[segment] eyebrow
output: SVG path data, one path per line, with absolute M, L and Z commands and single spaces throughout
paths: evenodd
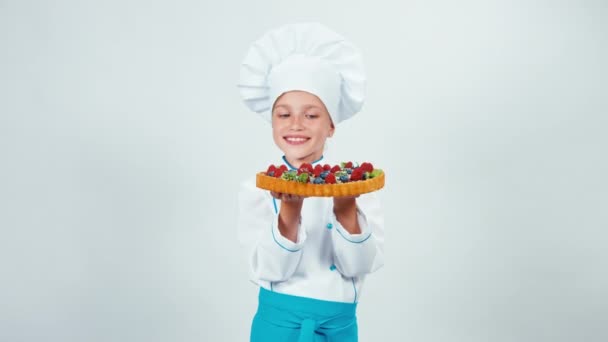
M 287 109 L 291 109 L 290 108 L 288 105 L 284 104 L 279 104 L 275 106 L 274 105 L 274 109 L 276 109 L 282 107 Z
M 307 110 L 308 109 L 313 108 L 321 110 L 321 107 L 311 104 L 307 104 L 302 107 L 303 110 Z M 274 109 L 276 109 L 282 107 L 287 109 L 290 110 L 291 108 L 289 105 L 285 104 L 279 104 L 274 107 Z
M 322 109 L 318 106 L 310 104 L 303 106 L 303 109 L 306 109 L 304 110 L 308 109 L 313 108 L 321 110 Z

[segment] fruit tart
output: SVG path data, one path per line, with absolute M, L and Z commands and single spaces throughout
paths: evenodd
M 343 162 L 338 165 L 318 164 L 313 168 L 311 164 L 305 162 L 297 169 L 291 170 L 285 165 L 270 165 L 266 172 L 261 172 L 256 175 L 256 186 L 263 189 L 281 193 L 285 193 L 309 197 L 331 197 L 354 196 L 379 190 L 384 186 L 385 175 L 382 169 L 375 169 L 370 162 L 365 162 L 359 165 L 351 162 Z

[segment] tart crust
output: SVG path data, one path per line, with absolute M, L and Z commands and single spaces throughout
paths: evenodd
M 263 189 L 281 193 L 285 193 L 309 197 L 333 197 L 354 196 L 375 191 L 384 187 L 385 179 L 384 171 L 372 179 L 335 184 L 324 184 L 302 183 L 295 181 L 290 181 L 268 176 L 263 172 L 256 174 L 256 186 Z

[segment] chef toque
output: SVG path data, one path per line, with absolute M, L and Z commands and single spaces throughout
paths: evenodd
M 305 91 L 316 95 L 325 105 L 335 125 L 351 117 L 361 109 L 365 96 L 366 78 L 361 54 L 355 46 L 345 40 L 341 35 L 318 23 L 299 23 L 280 27 L 269 31 L 251 45 L 241 65 L 238 86 L 242 99 L 249 109 L 262 115 L 270 123 L 272 107 L 279 96 L 286 92 L 296 90 Z

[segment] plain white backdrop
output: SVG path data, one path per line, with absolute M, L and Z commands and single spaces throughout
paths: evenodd
M 272 141 L 270 126 L 243 106 L 236 88 L 239 65 L 250 43 L 267 30 L 289 22 L 318 21 L 343 34 L 363 51 L 368 74 L 368 98 L 362 113 L 339 125 L 327 151 L 344 160 L 370 161 L 387 171 L 387 186 L 379 192 L 386 215 L 386 266 L 368 278 L 358 310 L 361 341 L 479 342 L 608 341 L 608 170 L 606 129 L 608 125 L 608 8 L 605 1 L 127 1 L 0 1 L 0 341 L 85 341 L 90 342 L 247 341 L 258 289 L 247 280 L 246 263 L 235 241 L 238 184 L 281 156 Z

